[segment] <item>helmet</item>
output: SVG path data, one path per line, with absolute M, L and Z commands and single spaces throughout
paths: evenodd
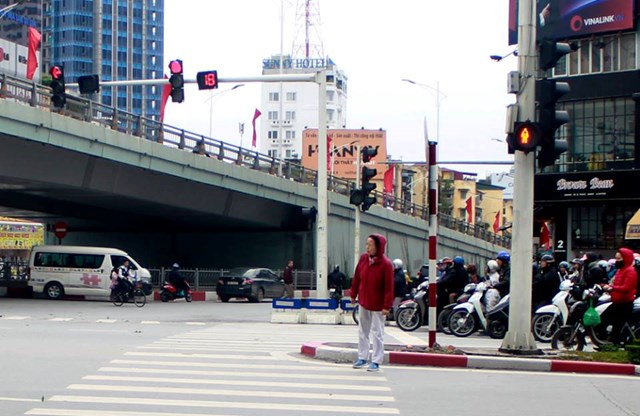
M 502 251 L 498 253 L 496 257 L 497 260 L 501 260 L 506 262 L 510 262 L 510 255 L 509 253 L 505 251 Z
M 172 268 L 177 268 L 175 269 L 179 268 L 179 264 L 178 263 L 174 263 L 172 266 Z
M 569 263 L 574 264 L 578 264 L 582 266 L 584 263 L 583 259 L 575 258 Z
M 487 263 L 487 267 L 489 271 L 490 272 L 492 273 L 497 271 L 499 268 L 497 261 L 493 260 L 489 260 Z
M 402 260 L 397 258 L 398 259 L 394 259 L 392 263 L 393 263 L 394 269 L 401 269 L 403 267 L 403 263 Z
M 608 271 L 609 269 L 609 265 L 607 261 L 605 260 L 599 260 L 597 263 L 598 266 L 602 269 Z
M 463 257 L 459 256 L 457 256 L 453 258 L 453 263 L 459 265 L 463 265 L 464 263 L 464 261 Z
M 559 267 L 562 268 L 569 269 L 570 267 L 569 263 L 565 261 L 563 261 L 559 263 Z
M 452 263 L 452 259 L 449 257 L 443 257 L 441 260 L 442 264 L 450 264 Z
M 544 262 L 550 263 L 555 261 L 553 256 L 548 254 L 546 254 L 541 257 L 541 261 L 546 261 Z

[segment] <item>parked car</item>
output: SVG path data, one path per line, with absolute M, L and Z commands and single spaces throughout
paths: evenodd
M 266 268 L 251 268 L 245 267 L 231 269 L 228 275 L 220 278 L 217 283 L 216 290 L 217 294 L 222 302 L 228 302 L 230 298 L 245 298 L 252 302 L 260 302 L 265 298 L 278 298 L 283 296 L 285 292 L 285 288 L 283 279 L 271 270 Z

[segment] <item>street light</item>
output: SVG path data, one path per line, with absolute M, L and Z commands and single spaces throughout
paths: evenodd
M 402 79 L 402 81 L 410 83 L 416 85 L 425 89 L 431 93 L 435 93 L 436 103 L 436 141 L 440 141 L 440 110 L 441 102 L 448 96 L 439 90 L 439 82 L 436 82 L 436 89 L 428 85 L 424 84 L 408 79 Z
M 210 102 L 210 123 L 209 136 L 211 139 L 212 135 L 212 127 L 213 109 L 213 105 L 215 101 L 216 101 L 222 96 L 229 92 L 241 87 L 245 85 L 246 84 L 237 84 L 232 87 L 226 90 L 221 91 L 217 94 L 213 95 L 213 89 L 211 95 L 208 99 L 204 100 Z

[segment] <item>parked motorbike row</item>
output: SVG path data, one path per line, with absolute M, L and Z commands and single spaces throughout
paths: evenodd
M 599 347 L 610 343 L 612 325 L 606 312 L 612 304 L 609 294 L 605 293 L 599 285 L 587 290 L 580 285 L 567 280 L 560 284 L 560 290 L 554 297 L 551 304 L 538 308 L 532 316 L 532 332 L 537 341 L 548 343 L 555 349 L 583 350 L 588 338 L 594 346 Z M 486 282 L 468 284 L 455 303 L 445 306 L 439 314 L 437 326 L 442 332 L 460 337 L 466 337 L 480 330 L 493 338 L 503 338 L 508 330 L 509 295 L 502 298 L 494 308 L 487 312 L 485 304 L 485 295 L 488 288 Z M 422 282 L 415 291 L 412 298 L 402 302 L 394 313 L 397 326 L 404 331 L 414 331 L 428 323 L 428 282 Z M 634 303 L 632 317 L 622 329 L 621 338 L 622 343 L 626 344 L 640 337 L 640 296 Z M 601 318 L 600 324 L 593 326 L 584 325 L 583 317 L 591 303 Z

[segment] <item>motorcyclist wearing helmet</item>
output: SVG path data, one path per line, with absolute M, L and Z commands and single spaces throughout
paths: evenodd
M 566 280 L 569 276 L 570 266 L 568 262 L 566 261 L 561 261 L 558 266 L 558 272 L 562 280 Z
M 540 260 L 540 269 L 538 274 L 533 278 L 532 293 L 532 305 L 536 311 L 536 309 L 544 305 L 550 304 L 553 298 L 559 289 L 560 277 L 554 265 L 555 261 L 554 257 L 549 254 L 544 254 Z
M 328 276 L 328 285 L 329 289 L 335 288 L 334 296 L 338 299 L 342 298 L 343 288 L 346 277 L 344 273 L 340 269 L 340 265 L 335 265 L 333 270 Z
M 448 294 L 448 303 L 454 303 L 457 297 L 463 290 L 465 286 L 470 281 L 468 273 L 464 267 L 464 259 L 460 256 L 456 256 L 452 261 L 451 267 L 447 269 L 446 273 L 441 280 L 442 283 Z
M 596 253 L 590 252 L 586 252 L 582 259 L 585 265 L 583 275 L 583 279 L 582 283 L 588 288 L 590 288 L 597 284 L 608 284 L 608 277 L 605 271 L 598 265 L 599 257 Z
M 571 264 L 571 271 L 569 275 L 571 282 L 575 284 L 579 284 L 581 281 L 584 262 L 580 259 L 579 258 L 575 258 L 570 262 Z
M 510 255 L 507 251 L 502 251 L 497 254 L 496 258 L 499 268 L 498 272 L 500 277 L 498 283 L 494 284 L 494 288 L 498 290 L 502 298 L 508 294 L 509 294 L 510 288 Z
M 174 263 L 171 270 L 169 274 L 169 281 L 176 289 L 178 294 L 183 295 L 187 293 L 189 289 L 189 287 L 184 278 L 180 272 L 180 267 L 178 263 Z
M 397 258 L 392 261 L 394 269 L 394 293 L 393 310 L 396 311 L 400 303 L 404 299 L 407 292 L 407 286 L 405 274 L 403 268 L 403 263 L 401 259 Z
M 452 282 L 455 282 L 456 272 L 453 266 L 453 260 L 449 257 L 442 257 L 442 274 L 440 278 L 437 282 L 437 316 L 443 308 L 449 303 L 449 294 L 454 292 L 449 291 L 452 287 Z
M 500 276 L 498 271 L 499 269 L 498 262 L 495 260 L 489 260 L 487 263 L 487 272 L 488 272 L 486 280 L 490 287 L 486 292 L 485 297 L 485 305 L 488 312 L 492 310 L 499 302 L 501 298 L 499 291 L 493 287 L 493 286 L 499 282 Z

